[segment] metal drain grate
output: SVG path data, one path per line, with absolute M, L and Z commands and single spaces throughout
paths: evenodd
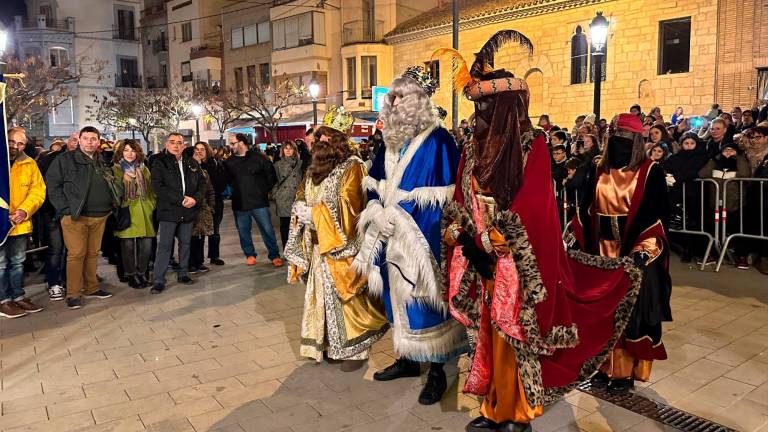
M 636 393 L 630 393 L 622 395 L 611 394 L 604 388 L 591 387 L 591 383 L 588 381 L 581 384 L 577 389 L 583 392 L 621 407 L 628 410 L 682 431 L 689 432 L 736 432 L 735 430 L 701 417 L 697 416 L 676 408 L 647 398 Z

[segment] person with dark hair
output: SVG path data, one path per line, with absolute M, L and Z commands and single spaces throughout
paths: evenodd
M 312 150 L 312 145 L 315 139 L 315 128 L 311 127 L 306 130 L 304 140 L 307 146 L 307 150 L 310 151 Z
M 642 121 L 633 112 L 614 117 L 611 135 L 593 174 L 589 177 L 585 195 L 580 204 L 578 217 L 573 218 L 571 227 L 576 247 L 590 254 L 613 258 L 630 257 L 643 272 L 642 282 L 636 303 L 622 337 L 598 372 L 592 379 L 593 385 L 606 386 L 612 393 L 626 393 L 633 387 L 635 380 L 645 381 L 649 379 L 653 361 L 668 358 L 661 339 L 663 321 L 671 321 L 670 299 L 672 286 L 668 270 L 669 250 L 666 234 L 669 219 L 667 185 L 662 167 L 645 156 Z
M 194 220 L 192 230 L 192 237 L 190 245 L 190 251 L 189 270 L 190 274 L 202 273 L 210 270 L 204 263 L 205 238 L 214 234 L 214 208 L 216 204 L 215 192 L 208 171 L 204 169 L 200 170 L 201 178 L 201 185 L 205 191 L 203 200 L 199 202 L 199 207 Z M 212 148 L 206 142 L 198 142 L 192 147 L 193 151 L 192 158 L 202 167 L 204 163 L 212 157 L 213 153 Z
M 640 117 L 642 121 L 642 119 L 643 115 L 641 107 L 639 104 L 634 104 L 630 107 L 629 111 L 631 114 Z
M 98 255 L 108 215 L 122 202 L 122 186 L 115 178 L 113 172 L 103 165 L 97 153 L 97 149 L 100 143 L 100 133 L 95 127 L 87 126 L 80 130 L 78 150 L 66 152 L 55 159 L 48 170 L 46 177 L 49 198 L 61 220 L 63 236 L 67 251 L 67 279 L 66 302 L 69 309 L 79 309 L 83 305 L 81 296 L 104 299 L 113 296 L 110 292 L 100 288 L 96 273 Z
M 273 188 L 273 195 L 275 200 L 277 216 L 280 218 L 280 231 L 283 248 L 285 246 L 288 238 L 290 223 L 291 211 L 295 198 L 297 190 L 302 180 L 303 176 L 304 168 L 296 146 L 292 141 L 286 141 L 281 148 L 282 156 L 278 162 L 274 165 L 277 176 L 277 183 Z
M 548 132 L 551 128 L 552 124 L 551 126 L 549 115 L 547 114 L 543 114 L 539 116 L 538 127 L 542 128 L 545 132 Z
M 21 126 L 7 130 L 8 160 L 10 167 L 8 182 L 9 201 L 6 208 L 8 220 L 3 222 L 4 233 L 8 236 L 1 239 L 0 250 L 0 316 L 7 318 L 16 318 L 41 311 L 43 307 L 35 304 L 27 297 L 24 288 L 24 274 L 23 265 L 26 255 L 27 240 L 33 230 L 32 217 L 43 204 L 46 194 L 46 186 L 34 160 L 23 152 L 27 142 L 26 131 Z
M 667 129 L 663 124 L 656 123 L 649 129 L 649 140 L 645 147 L 649 151 L 654 146 L 661 146 L 667 155 L 675 153 L 679 150 L 679 146 L 670 135 Z
M 221 239 L 220 230 L 220 226 L 223 219 L 224 207 L 224 194 L 227 187 L 227 178 L 223 163 L 208 143 L 199 143 L 206 147 L 206 157 L 200 165 L 207 173 L 213 188 L 214 195 L 213 216 L 213 233 L 208 236 L 208 257 L 210 264 L 220 266 L 226 264 L 220 257 L 220 245 Z M 197 144 L 195 148 L 197 151 Z
M 662 164 L 665 172 L 669 193 L 671 208 L 670 228 L 679 230 L 683 228 L 683 221 L 687 230 L 695 231 L 702 228 L 700 224 L 701 209 L 700 205 L 702 198 L 701 187 L 692 181 L 698 178 L 699 172 L 709 159 L 704 143 L 699 138 L 697 134 L 689 132 L 682 136 L 680 150 L 676 153 L 669 156 Z M 670 241 L 681 249 L 681 261 L 686 262 L 692 262 L 694 248 L 690 244 L 698 241 L 697 236 L 691 236 L 686 234 L 670 233 Z M 686 213 L 683 215 L 683 206 L 685 206 Z M 683 191 L 685 185 L 685 203 Z
M 558 209 L 563 209 L 565 202 L 565 181 L 568 175 L 566 167 L 567 160 L 566 149 L 564 145 L 560 144 L 552 147 L 551 152 L 552 159 L 551 166 L 552 177 L 554 184 L 555 192 L 557 199 Z M 562 216 L 563 212 L 559 211 L 561 225 L 565 223 L 565 221 Z
M 746 206 L 748 232 L 754 235 L 761 235 L 765 236 L 768 231 L 768 182 L 759 183 L 755 182 L 747 189 Z M 751 130 L 750 141 L 746 154 L 752 164 L 762 154 L 762 159 L 755 165 L 752 177 L 760 179 L 768 179 L 768 126 L 757 126 Z M 754 266 L 762 273 L 768 275 L 768 242 L 764 240 L 752 240 L 752 250 L 755 254 Z M 762 221 L 760 218 L 762 212 Z
M 264 154 L 257 150 L 248 150 L 247 139 L 242 133 L 235 136 L 230 136 L 230 143 L 233 147 L 233 155 L 223 163 L 227 174 L 228 182 L 232 187 L 232 204 L 241 247 L 246 259 L 247 266 L 256 265 L 256 252 L 251 235 L 252 220 L 254 218 L 268 251 L 268 257 L 274 267 L 279 267 L 283 266 L 271 218 L 269 198 L 269 193 L 278 180 L 274 167 Z
M 302 171 L 301 173 L 303 177 L 311 162 L 312 157 L 308 147 L 305 141 L 301 139 L 296 139 L 295 143 L 298 154 L 298 156 L 302 163 Z
M 152 216 L 155 209 L 156 198 L 152 190 L 150 172 L 144 164 L 145 157 L 140 144 L 132 139 L 127 139 L 119 142 L 114 154 L 114 163 L 112 170 L 116 179 L 122 181 L 124 190 L 122 207 L 127 207 L 130 215 L 130 225 L 124 229 L 115 231 L 114 235 L 119 241 L 120 253 L 124 274 L 130 287 L 137 289 L 149 287 L 150 283 L 145 277 L 150 259 L 153 240 L 156 234 Z
M 381 130 L 376 129 L 373 134 L 369 146 L 370 144 L 372 158 L 377 155 L 384 143 L 383 135 Z
M 290 262 L 289 281 L 293 283 L 306 280 L 306 291 L 302 318 L 300 355 L 320 362 L 324 359 L 344 361 L 340 370 L 349 372 L 359 369 L 367 362 L 372 345 L 386 333 L 388 326 L 381 301 L 368 295 L 367 278 L 356 274 L 352 266 L 352 260 L 359 247 L 357 221 L 366 201 L 362 183 L 366 171 L 363 162 L 356 156 L 345 133 L 327 126 L 320 126 L 315 133 L 312 164 L 296 196 L 285 255 Z
M 199 164 L 193 159 L 183 155 L 184 147 L 184 139 L 179 133 L 170 133 L 166 139 L 165 146 L 165 153 L 154 162 L 151 169 L 151 185 L 156 197 L 157 218 L 159 222 L 156 258 L 153 273 L 153 285 L 149 293 L 160 294 L 166 289 L 166 277 L 175 239 L 178 243 L 178 254 L 179 264 L 177 276 L 177 283 L 188 285 L 195 283 L 189 276 L 190 245 L 194 218 L 201 203 L 206 197 L 206 191 Z

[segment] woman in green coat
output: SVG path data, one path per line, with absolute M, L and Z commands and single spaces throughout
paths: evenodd
M 150 170 L 144 165 L 145 156 L 139 143 L 129 138 L 119 143 L 114 155 L 113 171 L 116 179 L 122 179 L 124 191 L 122 206 L 129 208 L 131 222 L 129 227 L 121 231 L 115 231 L 115 236 L 119 238 L 124 271 L 130 287 L 138 289 L 144 288 L 150 285 L 145 276 L 152 249 L 152 241 L 156 234 L 152 219 L 156 198 L 151 188 Z

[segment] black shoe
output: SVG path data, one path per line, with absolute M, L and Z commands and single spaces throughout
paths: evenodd
M 420 366 L 418 362 L 413 361 L 403 358 L 399 358 L 394 363 L 383 370 L 375 373 L 374 372 L 373 379 L 377 381 L 387 381 L 405 377 L 418 377 L 420 374 Z
M 137 277 L 141 285 L 141 288 L 151 287 L 151 283 L 142 275 L 137 275 Z
M 177 270 L 179 267 L 179 263 L 174 260 L 171 260 L 169 263 L 169 267 L 174 270 Z
M 517 423 L 508 421 L 499 425 L 497 432 L 532 432 L 532 426 L 528 423 Z
M 150 289 L 150 293 L 153 294 L 158 294 L 162 293 L 165 289 L 166 288 L 164 284 L 161 284 L 157 283 Z
M 197 267 L 190 266 L 189 269 L 189 274 L 195 274 L 200 273 L 200 269 Z
M 610 377 L 602 371 L 599 371 L 595 374 L 594 374 L 590 380 L 590 385 L 594 388 L 603 389 L 607 387 L 610 381 Z
M 210 268 L 204 265 L 202 265 L 198 267 L 198 272 L 200 273 L 204 273 L 210 271 Z
M 122 283 L 127 283 L 131 280 L 130 279 L 128 276 L 122 275 L 124 276 L 118 276 L 119 281 Z
M 80 309 L 82 306 L 82 300 L 79 298 L 67 298 L 66 300 L 66 304 L 69 309 Z
M 610 393 L 620 395 L 629 393 L 630 390 L 634 388 L 634 380 L 630 378 L 624 378 L 620 379 L 612 379 L 608 385 L 608 390 Z
M 128 285 L 132 288 L 136 289 L 140 289 L 145 288 L 145 281 L 141 281 L 143 280 L 137 275 L 131 275 L 128 280 Z
M 499 425 L 491 420 L 488 419 L 481 415 L 469 423 L 465 428 L 465 432 L 495 432 L 498 428 Z
M 85 295 L 86 297 L 91 298 L 95 298 L 104 299 L 109 298 L 113 296 L 113 294 L 105 290 L 98 290 L 98 291 L 88 294 Z
M 214 259 L 210 259 L 210 264 L 220 266 L 225 265 L 225 262 L 219 258 L 212 258 Z
M 423 405 L 431 405 L 440 401 L 447 388 L 447 381 L 445 373 L 441 366 L 440 368 L 431 367 L 427 376 L 427 381 L 418 398 L 418 402 Z
M 188 276 L 181 276 L 177 278 L 177 282 L 181 284 L 188 285 L 190 285 L 194 284 L 194 280 L 192 279 Z

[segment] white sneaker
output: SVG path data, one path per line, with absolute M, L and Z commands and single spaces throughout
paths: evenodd
M 49 288 L 48 289 L 49 295 L 49 299 L 52 301 L 59 301 L 64 299 L 65 297 L 65 291 L 63 287 L 59 285 L 54 285 Z

